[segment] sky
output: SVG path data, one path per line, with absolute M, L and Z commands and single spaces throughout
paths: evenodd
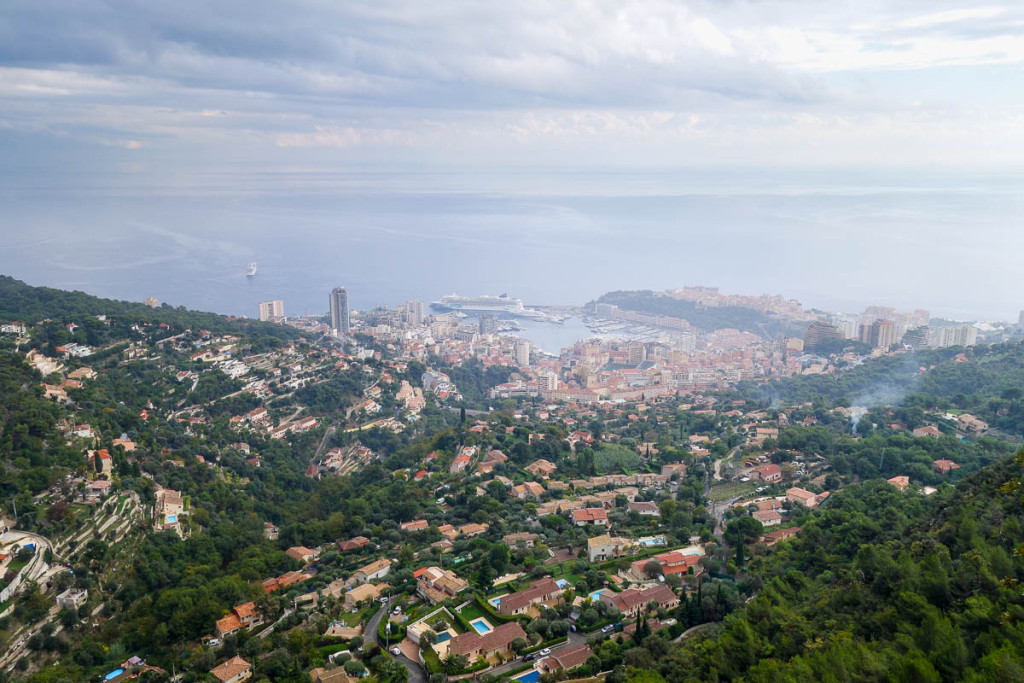
M 713 168 L 787 178 L 779 169 L 821 169 L 821 183 L 855 193 L 876 170 L 903 170 L 902 180 L 889 189 L 926 184 L 930 173 L 946 174 L 929 192 L 979 183 L 978 172 L 1018 173 L 1024 153 L 1024 5 L 1018 2 L 742 0 L 676 3 L 663 0 L 489 2 L 185 0 L 5 0 L 0 6 L 0 201 L 18 209 L 19 224 L 0 218 L 0 240 L 36 230 L 88 233 L 88 226 L 62 216 L 62 229 L 40 219 L 48 205 L 39 188 L 86 191 L 114 187 L 200 188 L 212 172 L 291 174 L 366 169 L 379 173 L 457 171 L 493 178 L 486 193 L 518 192 L 523 181 L 501 174 L 564 171 L 563 181 L 582 194 L 601 193 L 609 183 L 587 184 L 584 173 L 621 173 Z M 901 230 L 888 215 L 887 232 L 911 245 L 947 228 L 918 218 Z M 1006 210 L 984 228 L 988 247 L 1011 229 Z M 798 277 L 768 279 L 763 291 L 814 289 Z M 968 282 L 988 278 L 981 254 Z M 824 220 L 819 230 L 835 243 L 837 227 Z M 1017 195 L 1020 175 L 995 194 Z M 534 181 L 531 193 L 550 191 L 545 181 Z M 167 223 L 161 229 L 183 234 L 185 227 Z M 974 227 L 961 221 L 953 231 L 963 234 Z M 915 273 L 893 287 L 913 286 Z M 368 175 L 367 191 L 380 191 Z M 0 270 L 12 270 L 0 253 Z
M 228 159 L 286 167 L 345 163 L 572 164 L 612 161 L 646 166 L 704 163 L 781 164 L 1015 164 L 1024 152 L 1024 88 L 1020 88 L 1024 55 L 1024 6 L 1017 2 L 892 1 L 820 2 L 816 0 L 679 2 L 661 0 L 494 2 L 183 0 L 165 4 L 141 0 L 6 0 L 0 8 L 0 126 L 4 143 L 43 163 L 87 164 L 86 156 L 148 163 L 215 165 Z

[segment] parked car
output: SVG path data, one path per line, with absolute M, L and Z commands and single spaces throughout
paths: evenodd
M 523 661 L 530 662 L 528 661 L 532 661 L 535 659 L 536 655 L 532 653 L 523 656 Z
M 402 613 L 402 607 L 399 605 L 394 607 L 393 614 L 397 615 Z
M 541 650 L 540 650 L 538 654 L 543 657 L 547 656 L 551 654 L 551 652 L 550 648 L 545 648 Z
M 605 626 L 601 629 L 602 633 L 606 634 L 610 633 L 614 631 L 615 626 L 610 624 Z
M 390 650 L 392 654 L 396 656 L 400 656 L 402 655 L 402 651 L 401 650 L 398 646 L 394 646 Z

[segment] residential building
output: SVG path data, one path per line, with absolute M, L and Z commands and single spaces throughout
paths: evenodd
M 265 322 L 273 320 L 278 320 L 284 318 L 284 308 L 282 300 L 274 300 L 259 303 L 259 320 Z
M 647 559 L 635 561 L 631 564 L 626 577 L 636 581 L 647 581 L 651 579 L 647 574 L 647 564 L 653 560 L 660 565 L 662 575 L 666 577 L 673 574 L 679 574 L 690 573 L 691 568 L 695 574 L 700 573 L 699 559 L 703 556 L 699 552 L 691 553 L 684 553 L 677 550 L 659 554 Z
M 300 546 L 298 547 L 290 547 L 285 552 L 288 556 L 304 564 L 305 565 L 310 563 L 314 560 L 316 555 L 315 551 L 305 547 Z
M 887 349 L 897 343 L 898 339 L 898 327 L 890 320 L 880 320 L 875 321 L 868 326 L 862 326 L 861 333 L 861 341 L 869 344 L 875 348 L 882 349 Z
M 338 335 L 348 335 L 350 332 L 350 318 L 348 296 L 347 290 L 343 287 L 335 287 L 330 294 L 330 305 L 331 327 Z
M 408 522 L 401 523 L 399 528 L 403 531 L 416 531 L 429 528 L 429 523 L 424 519 L 421 519 Z
M 802 338 L 804 348 L 810 351 L 814 350 L 830 342 L 842 340 L 844 337 L 843 331 L 837 327 L 824 322 L 815 320 L 811 322 L 809 326 L 805 331 Z
M 536 499 L 541 497 L 545 489 L 539 484 L 535 482 L 528 482 L 523 484 L 513 487 L 512 492 L 517 499 L 526 499 L 531 498 Z
M 669 587 L 663 584 L 658 584 L 642 590 L 630 589 L 621 592 L 605 591 L 600 594 L 600 600 L 624 615 L 635 617 L 652 602 L 656 604 L 658 608 L 673 609 L 679 605 L 679 598 Z
M 356 583 L 364 583 L 381 579 L 389 574 L 392 562 L 386 558 L 369 563 L 355 572 L 353 578 Z
M 559 387 L 559 377 L 557 373 L 549 371 L 542 371 L 537 375 L 538 388 L 540 391 L 545 392 L 557 391 Z
M 980 432 L 987 431 L 989 427 L 987 423 L 972 415 L 967 413 L 962 413 L 957 418 L 958 426 L 966 431 L 975 432 Z
M 787 490 L 786 497 L 787 502 L 798 503 L 809 509 L 817 508 L 818 502 L 818 495 L 798 487 L 794 487 Z
M 483 635 L 470 631 L 457 635 L 448 642 L 448 654 L 454 656 L 466 656 L 470 662 L 475 662 L 478 658 L 489 659 L 497 655 L 511 652 L 511 642 L 517 638 L 527 639 L 527 635 L 518 622 L 513 621 L 496 627 Z
M 465 470 L 471 462 L 471 456 L 466 454 L 460 454 L 454 458 L 450 466 L 449 471 L 452 474 L 456 474 Z
M 88 592 L 86 589 L 70 588 L 58 595 L 56 599 L 57 605 L 63 609 L 70 610 L 76 610 L 87 602 L 88 598 Z
M 353 588 L 344 594 L 344 602 L 345 608 L 351 610 L 361 603 L 371 602 L 377 599 L 389 587 L 385 584 L 381 584 L 377 585 L 368 583 L 364 583 Z
M 234 606 L 231 612 L 224 617 L 216 621 L 216 630 L 218 637 L 223 638 L 242 630 L 250 629 L 263 623 L 262 613 L 256 607 L 252 601 Z
M 562 648 L 540 661 L 538 668 L 543 672 L 550 673 L 561 669 L 565 671 L 569 671 L 586 663 L 589 657 L 593 654 L 591 648 L 585 642 L 578 645 Z
M 642 516 L 660 516 L 660 509 L 656 503 L 647 501 L 634 501 L 627 503 L 627 509 L 632 512 L 636 512 Z
M 369 543 L 369 539 L 363 536 L 358 536 L 344 541 L 338 542 L 339 550 L 342 552 L 350 552 L 359 551 Z
M 765 527 L 781 525 L 782 515 L 778 512 L 774 510 L 759 510 L 752 513 L 752 516 L 761 523 Z
M 451 571 L 432 566 L 423 569 L 417 578 L 417 593 L 432 603 L 436 604 L 455 597 L 460 593 L 470 588 L 469 584 Z
M 358 678 L 348 676 L 343 667 L 339 667 L 329 670 L 322 667 L 318 667 L 311 670 L 309 674 L 312 683 L 355 683 Z
M 420 300 L 408 300 L 405 307 L 408 324 L 415 326 L 421 325 L 424 320 L 424 303 Z
M 902 475 L 893 477 L 887 480 L 888 483 L 903 491 L 910 486 L 909 476 Z
M 518 340 L 514 346 L 514 356 L 517 364 L 521 367 L 530 367 L 530 361 L 531 343 L 526 340 Z
M 518 533 L 508 534 L 503 537 L 504 544 L 511 548 L 533 548 L 538 537 L 537 534 L 526 532 L 520 532 Z
M 960 468 L 960 465 L 951 460 L 945 459 L 941 459 L 933 461 L 933 469 L 938 473 L 944 475 L 952 471 Z
M 932 334 L 932 345 L 940 348 L 944 348 L 954 346 L 972 346 L 976 344 L 978 330 L 973 325 L 963 324 L 965 325 L 941 327 L 934 330 Z
M 572 510 L 572 519 L 575 526 L 584 526 L 591 525 L 609 527 L 610 523 L 604 508 L 584 508 L 580 509 Z
M 479 332 L 481 335 L 492 334 L 496 334 L 498 331 L 498 315 L 495 313 L 482 313 L 479 317 Z
M 773 464 L 766 464 L 754 470 L 754 471 L 761 480 L 768 483 L 775 483 L 782 480 L 782 471 L 779 465 Z
M 250 664 L 242 658 L 236 656 L 211 670 L 210 673 L 222 683 L 239 683 L 249 679 L 252 675 L 252 668 Z
M 554 580 L 548 577 L 534 581 L 527 589 L 503 596 L 498 600 L 497 611 L 503 615 L 526 614 L 533 607 L 540 603 L 551 605 L 561 602 L 562 591 Z
M 792 527 L 790 528 L 774 530 L 762 536 L 760 541 L 770 548 L 779 542 L 792 538 L 800 531 L 800 527 Z
M 547 479 L 557 471 L 557 466 L 546 459 L 540 459 L 523 468 L 528 472 L 537 477 L 543 479 Z
M 590 562 L 599 562 L 623 556 L 629 554 L 635 546 L 634 542 L 630 539 L 619 537 L 612 537 L 608 534 L 602 534 L 588 539 L 588 558 Z

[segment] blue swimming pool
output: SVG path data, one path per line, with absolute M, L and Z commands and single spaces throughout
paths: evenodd
M 512 680 L 521 682 L 522 683 L 536 683 L 539 679 L 541 673 L 537 670 L 532 670 L 527 673 L 522 675 L 518 677 L 513 678 Z
M 491 626 L 483 619 L 478 619 L 470 622 L 474 629 L 481 635 L 485 634 L 492 630 Z
M 176 515 L 174 514 L 170 514 L 172 515 L 167 515 L 166 518 L 167 523 L 175 523 L 176 521 Z
M 602 593 L 606 592 L 606 589 L 601 589 L 590 593 L 589 597 L 591 601 L 596 602 L 599 600 Z
M 442 643 L 447 641 L 451 639 L 451 634 L 446 631 L 437 635 L 436 640 L 437 643 Z
M 119 668 L 107 674 L 104 678 L 105 681 L 108 681 L 124 673 L 124 669 Z
M 661 537 L 656 538 L 648 538 L 639 540 L 638 544 L 645 547 L 665 545 L 665 539 Z

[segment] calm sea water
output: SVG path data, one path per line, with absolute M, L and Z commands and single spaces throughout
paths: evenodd
M 257 301 L 283 298 L 287 314 L 325 312 L 330 288 L 346 285 L 354 308 L 398 304 L 412 297 L 429 301 L 445 294 L 511 294 L 531 304 L 581 304 L 611 289 L 716 285 L 730 293 L 781 293 L 821 308 L 857 310 L 869 303 L 926 308 L 951 317 L 1015 318 L 1024 298 L 1016 284 L 1024 237 L 1018 216 L 1024 215 L 1022 174 L 982 173 L 735 171 L 731 170 L 615 173 L 553 172 L 465 173 L 226 173 L 164 178 L 132 173 L 90 176 L 2 177 L 0 181 L 0 271 L 30 282 L 132 300 L 153 296 L 168 303 L 234 314 L 256 315 Z M 243 270 L 251 258 L 260 263 L 257 277 L 247 279 Z

